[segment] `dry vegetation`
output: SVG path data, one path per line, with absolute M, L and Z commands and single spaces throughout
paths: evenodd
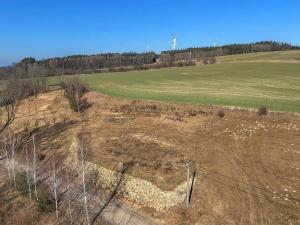
M 292 114 L 282 113 L 269 113 L 261 117 L 255 111 L 221 109 L 212 107 L 124 100 L 114 98 L 91 92 L 84 95 L 90 105 L 81 115 L 70 109 L 68 101 L 61 91 L 55 91 L 24 100 L 19 105 L 15 120 L 9 129 L 20 134 L 22 140 L 29 142 L 28 149 L 33 149 L 31 138 L 35 133 L 39 170 L 49 171 L 49 164 L 54 156 L 65 162 L 71 154 L 70 148 L 83 129 L 89 151 L 86 162 L 115 172 L 129 163 L 128 175 L 143 182 L 148 181 L 163 191 L 173 191 L 186 180 L 186 161 L 191 160 L 192 164 L 191 171 L 196 171 L 197 177 L 193 192 L 190 208 L 187 210 L 183 201 L 164 212 L 148 207 L 137 199 L 128 199 L 126 193 L 119 192 L 118 200 L 142 214 L 144 225 L 154 221 L 158 224 L 298 224 L 300 217 L 300 162 L 300 117 Z M 34 220 L 35 224 L 56 224 L 55 207 L 45 211 L 33 210 L 31 214 L 24 210 L 24 204 L 32 204 L 37 207 L 38 203 L 29 201 L 28 194 L 21 195 L 19 191 L 10 187 L 12 196 L 17 195 L 9 201 L 6 188 L 8 181 L 7 173 L 1 165 L 0 224 L 21 224 L 14 221 Z M 68 224 L 68 202 L 66 198 L 59 203 L 59 224 Z M 92 185 L 100 174 L 87 173 L 87 180 L 92 196 L 99 196 L 97 191 L 102 190 L 101 185 Z M 74 171 L 73 190 L 80 190 L 80 175 Z M 84 210 L 72 201 L 72 210 L 85 219 Z M 15 160 L 22 165 L 22 156 L 25 152 L 20 150 Z M 63 169 L 57 175 L 66 183 Z M 91 201 L 90 207 L 98 202 Z M 43 184 L 38 188 L 43 191 Z M 106 193 L 111 193 L 108 186 Z M 70 169 L 68 163 L 65 167 Z

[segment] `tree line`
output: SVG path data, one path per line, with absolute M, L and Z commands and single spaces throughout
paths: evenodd
M 281 42 L 267 41 L 258 42 L 247 44 L 233 44 L 215 47 L 200 47 L 181 49 L 173 51 L 163 51 L 160 56 L 161 61 L 165 62 L 168 61 L 189 60 L 202 59 L 200 58 L 211 57 L 222 56 L 226 55 L 243 54 L 261 52 L 281 51 L 290 50 L 300 49 L 300 46 L 294 46 L 290 44 Z
M 42 76 L 49 76 L 67 74 L 92 73 L 109 72 L 124 71 L 140 69 L 146 69 L 173 66 L 177 66 L 176 62 L 182 61 L 189 62 L 193 60 L 207 61 L 206 58 L 219 56 L 260 52 L 280 51 L 287 50 L 300 49 L 300 46 L 296 46 L 286 43 L 270 41 L 265 41 L 247 44 L 234 44 L 217 47 L 199 47 L 189 48 L 172 51 L 164 51 L 159 54 L 154 52 L 138 53 L 131 52 L 129 53 L 109 53 L 93 55 L 76 55 L 58 58 L 60 57 L 41 60 L 37 60 L 31 57 L 25 58 L 19 62 L 9 66 L 0 68 L 0 79 L 6 79 L 9 75 L 14 75 L 21 78 L 30 77 L 37 75 Z M 186 65 L 192 65 L 191 63 Z
M 34 76 L 36 74 L 43 76 L 49 76 L 67 74 L 90 73 L 101 72 L 101 69 L 108 68 L 128 67 L 129 66 L 138 67 L 136 66 L 146 65 L 154 63 L 156 58 L 158 57 L 156 53 L 152 52 L 145 53 L 112 53 L 92 55 L 75 55 L 66 57 L 58 58 L 53 58 L 42 60 L 37 60 L 34 58 L 30 57 L 22 59 L 21 61 L 12 65 L 12 66 L 0 68 L 0 76 L 2 77 L 11 74 L 15 75 L 21 78 Z

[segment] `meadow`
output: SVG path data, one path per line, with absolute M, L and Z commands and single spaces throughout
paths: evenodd
M 231 55 L 218 57 L 218 62 L 238 62 L 253 61 L 257 62 L 262 61 L 267 62 L 265 61 L 272 62 L 299 62 L 300 64 L 300 51 L 298 50 L 291 50 L 289 51 L 279 51 L 271 52 L 251 53 L 247 54 Z
M 232 106 L 258 109 L 257 108 L 261 106 L 265 106 L 274 111 L 300 112 L 300 64 L 287 62 L 237 62 L 238 60 L 242 61 L 246 57 L 261 60 L 268 60 L 273 57 L 279 60 L 293 60 L 300 55 L 298 51 L 290 51 L 286 52 L 264 53 L 264 59 L 260 53 L 234 56 L 219 57 L 218 61 L 235 62 L 233 63 L 220 63 L 212 65 L 200 65 L 189 67 L 171 68 L 143 71 L 134 71 L 118 73 L 104 73 L 98 74 L 66 76 L 68 78 L 76 76 L 82 79 L 94 90 L 111 96 L 134 99 L 175 102 L 198 104 L 202 104 Z M 54 82 L 61 78 L 53 77 L 50 82 Z M 252 56 L 256 54 L 256 58 Z

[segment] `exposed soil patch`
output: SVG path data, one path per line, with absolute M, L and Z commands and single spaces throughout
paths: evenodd
M 18 117 L 13 126 L 17 128 L 26 121 L 41 127 L 46 122 L 50 123 L 66 121 L 75 121 L 54 139 L 64 144 L 56 144 L 60 152 L 68 152 L 73 139 L 82 128 L 89 134 L 90 155 L 89 161 L 94 164 L 115 171 L 120 163 L 131 162 L 133 166 L 129 171 L 129 175 L 148 181 L 162 190 L 167 191 L 172 191 L 186 180 L 186 168 L 185 164 L 189 159 L 192 163 L 192 171 L 196 170 L 198 176 L 193 192 L 192 201 L 188 212 L 182 202 L 163 213 L 158 212 L 146 207 L 140 208 L 165 224 L 299 224 L 300 218 L 300 129 L 300 116 L 281 113 L 273 113 L 263 116 L 258 116 L 256 112 L 237 109 L 224 109 L 224 117 L 217 116 L 218 107 L 199 106 L 123 100 L 106 96 L 93 92 L 86 95 L 92 105 L 84 113 L 82 117 L 70 110 L 68 104 L 57 91 L 42 95 L 42 98 L 26 100 L 20 107 Z M 141 206 L 129 201 L 135 207 Z M 47 149 L 46 154 L 51 151 Z

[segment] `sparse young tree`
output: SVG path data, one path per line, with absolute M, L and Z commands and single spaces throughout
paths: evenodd
M 8 172 L 10 182 L 12 182 L 12 178 L 10 166 L 10 155 L 8 147 L 7 140 L 5 139 L 3 144 L 3 148 L 5 152 L 6 163 L 6 167 Z
M 53 195 L 53 196 L 55 203 L 56 219 L 60 218 L 59 217 L 58 204 L 58 188 L 59 188 L 57 176 L 57 169 L 56 160 L 54 156 L 51 161 L 49 166 L 49 170 L 51 174 L 50 175 L 50 188 Z
M 81 164 L 82 182 L 83 189 L 84 203 L 85 212 L 87 224 L 90 225 L 89 212 L 88 203 L 88 199 L 86 187 L 86 177 L 85 179 L 86 173 L 85 168 L 86 164 L 87 148 L 85 145 L 84 141 L 84 135 L 82 132 L 80 138 L 81 139 L 80 148 Z
M 16 173 L 15 169 L 16 165 L 15 160 L 15 156 L 17 144 L 17 139 L 15 135 L 11 132 L 9 132 L 4 139 L 3 148 L 5 152 L 6 164 L 6 166 L 10 180 L 14 185 L 16 188 Z
M 25 143 L 25 153 L 26 169 L 26 177 L 28 189 L 29 197 L 31 201 L 32 199 L 31 183 L 31 175 L 30 177 L 31 171 L 31 167 L 29 167 L 30 158 L 29 155 L 27 146 Z
M 85 109 L 88 107 L 88 103 L 86 99 L 81 97 L 85 94 L 85 93 L 89 91 L 87 87 L 81 80 L 77 79 L 69 79 L 71 80 L 62 81 L 61 84 L 62 89 L 64 89 L 64 93 L 65 97 L 69 100 L 70 106 L 73 110 L 80 113 Z
M 73 219 L 71 207 L 71 193 L 70 178 L 70 173 L 67 169 L 66 175 L 67 181 L 67 192 L 68 208 L 68 212 L 70 219 L 70 220 L 72 223 Z
M 35 135 L 32 136 L 33 148 L 33 174 L 34 188 L 35 196 L 38 201 L 37 185 L 37 167 L 36 163 L 37 159 L 36 148 Z
M 17 109 L 17 105 L 16 101 L 13 96 L 9 96 L 8 93 L 3 97 L 2 98 L 0 102 L 0 106 L 3 106 L 6 116 L 5 114 L 5 119 L 4 121 L 0 121 L 0 133 L 4 131 L 15 119 L 15 117 Z M 6 89 L 5 92 L 7 92 L 8 91 Z
M 11 153 L 10 157 L 12 170 L 12 173 L 14 185 L 16 188 L 16 176 L 15 165 L 16 167 L 15 160 L 15 152 L 16 148 L 17 140 L 14 134 L 10 133 L 10 155 Z

